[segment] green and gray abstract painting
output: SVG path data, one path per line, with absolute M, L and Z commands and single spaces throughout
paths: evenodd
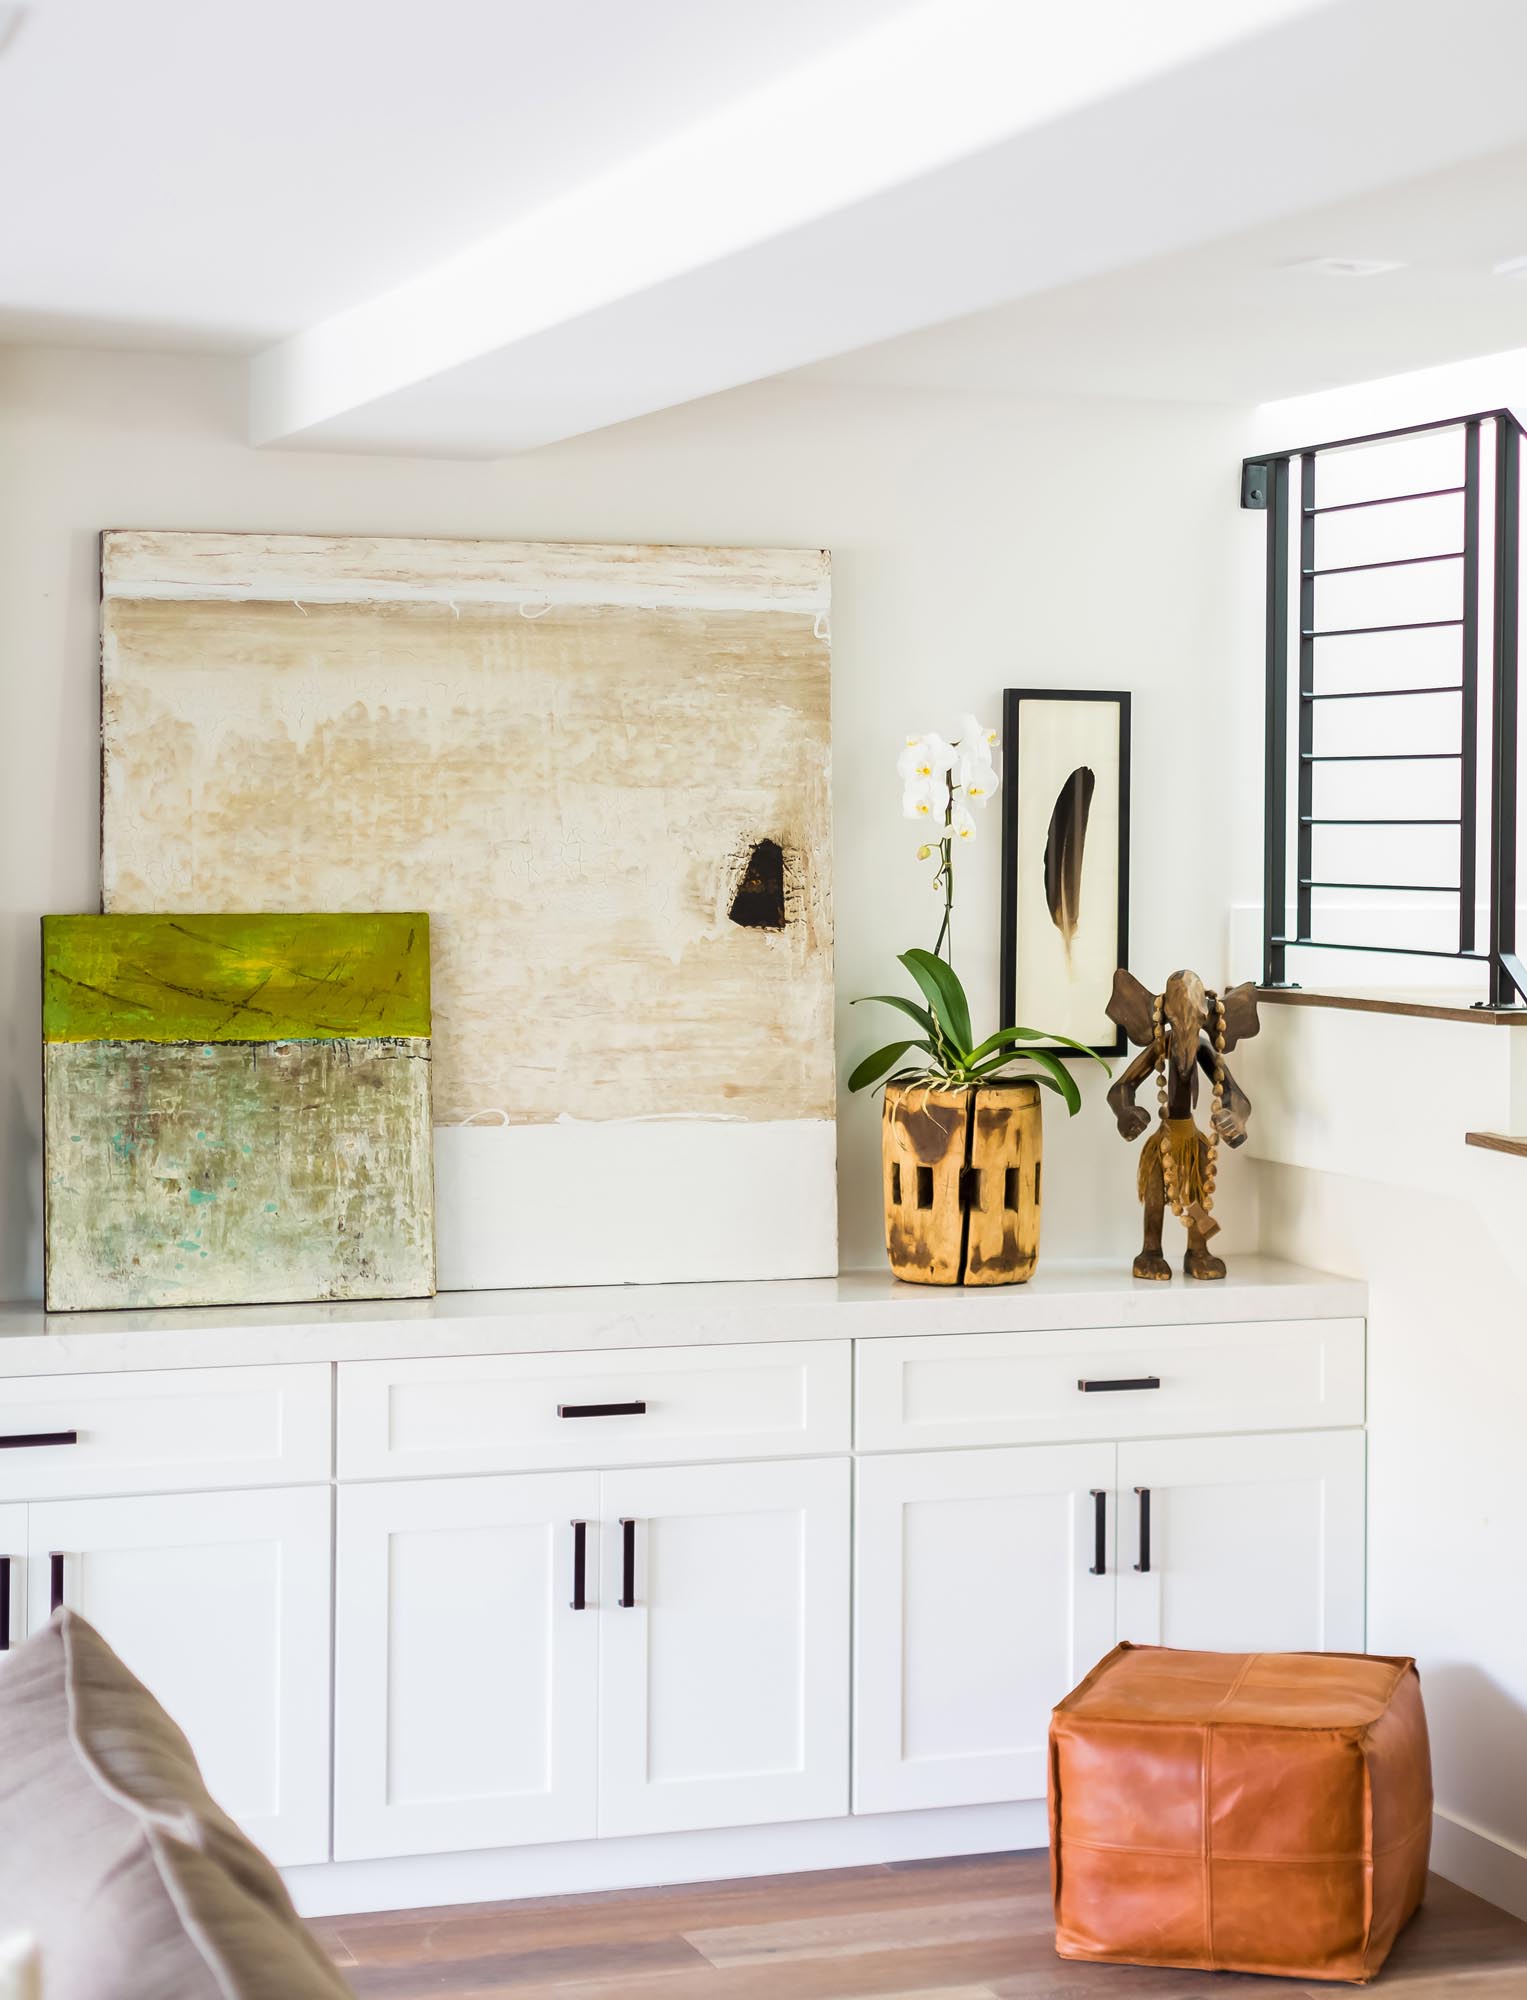
M 43 919 L 46 1307 L 58 1310 L 424 1296 L 434 1291 L 428 918 L 421 914 L 271 914 L 54 916 Z

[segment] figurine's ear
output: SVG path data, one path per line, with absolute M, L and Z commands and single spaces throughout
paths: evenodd
M 1125 968 L 1116 969 L 1111 998 L 1106 1009 L 1107 1017 L 1122 1029 L 1130 1040 L 1142 1047 L 1149 1046 L 1155 1040 L 1154 1017 L 1154 998 L 1142 983 Z
M 1256 982 L 1247 981 L 1224 992 L 1221 996 L 1224 1012 L 1224 1031 L 1227 1050 L 1232 1049 L 1240 1042 L 1254 1037 L 1260 1030 Z

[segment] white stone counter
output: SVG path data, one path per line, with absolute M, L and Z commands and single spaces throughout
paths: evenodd
M 53 1314 L 27 1302 L 0 1306 L 0 1377 L 364 1359 L 1025 1330 L 1039 1331 L 1359 1316 L 1366 1314 L 1365 1285 L 1254 1255 L 1231 1260 L 1231 1275 L 1223 1282 L 1140 1282 L 1113 1265 L 1048 1263 L 1025 1286 L 961 1289 L 905 1285 L 880 1270 L 814 1280 L 452 1293 L 416 1301 Z

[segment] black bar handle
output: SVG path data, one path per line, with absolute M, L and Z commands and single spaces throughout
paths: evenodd
M 559 1418 L 577 1419 L 646 1414 L 647 1404 L 643 1399 L 624 1402 L 596 1404 L 559 1404 L 557 1412 Z
M 1092 1489 L 1091 1494 L 1094 1504 L 1094 1560 L 1089 1573 L 1100 1576 L 1107 1573 L 1106 1554 L 1107 1498 L 1106 1489 Z
M 1077 1384 L 1078 1390 L 1085 1393 L 1115 1391 L 1132 1391 L 1155 1390 L 1161 1388 L 1161 1379 L 1153 1375 L 1137 1378 L 1079 1379 Z
M 1147 1487 L 1135 1487 L 1135 1492 L 1139 1500 L 1139 1559 L 1133 1567 L 1139 1573 L 1149 1573 L 1151 1569 L 1151 1490 Z
M 64 1599 L 64 1576 L 65 1554 L 60 1551 L 52 1551 L 50 1555 L 50 1612 L 56 1612 L 62 1606 Z
M 78 1442 L 78 1433 L 74 1430 L 67 1431 L 27 1433 L 0 1435 L 0 1448 L 30 1448 L 73 1445 Z
M 620 1523 L 623 1538 L 622 1559 L 622 1586 L 619 1602 L 620 1608 L 635 1608 L 635 1545 L 636 1523 L 634 1519 L 622 1517 Z
M 571 1523 L 574 1536 L 573 1565 L 573 1593 L 571 1601 L 571 1609 L 581 1612 L 587 1608 L 586 1599 L 587 1521 L 576 1520 Z
M 8 1556 L 0 1556 L 0 1653 L 8 1651 L 11 1645 L 11 1617 L 12 1559 Z

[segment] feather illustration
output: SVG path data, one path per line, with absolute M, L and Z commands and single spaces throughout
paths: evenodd
M 1080 915 L 1080 897 L 1086 832 L 1095 785 L 1095 773 L 1087 766 L 1074 768 L 1059 791 L 1050 818 L 1044 860 L 1046 901 L 1054 924 L 1061 934 L 1069 966 Z

